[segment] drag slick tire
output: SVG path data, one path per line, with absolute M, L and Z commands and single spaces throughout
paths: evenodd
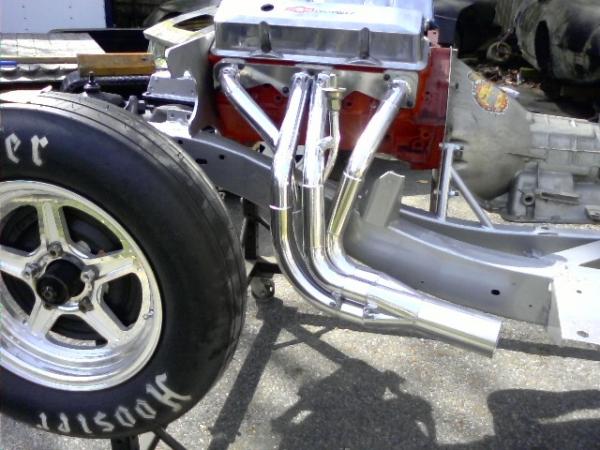
M 170 422 L 189 410 L 214 384 L 231 359 L 241 331 L 245 304 L 245 276 L 239 243 L 223 203 L 205 175 L 177 145 L 137 117 L 105 103 L 74 96 L 50 93 L 30 98 L 26 103 L 0 103 L 0 408 L 3 413 L 41 429 L 72 436 L 109 438 L 140 433 Z

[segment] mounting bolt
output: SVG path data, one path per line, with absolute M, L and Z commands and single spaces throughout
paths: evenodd
M 90 283 L 95 280 L 96 276 L 96 273 L 91 269 L 87 269 L 83 271 L 82 270 L 81 276 L 80 278 L 82 282 L 86 283 Z
M 53 243 L 48 246 L 48 250 L 50 254 L 53 258 L 58 258 L 62 256 L 63 254 L 63 249 L 60 243 L 56 242 L 54 243 Z
M 375 318 L 375 314 L 377 313 L 377 306 L 373 304 L 369 303 L 366 305 L 364 305 L 363 310 L 363 318 L 365 319 L 369 319 L 371 320 Z
M 85 313 L 85 312 L 93 311 L 94 307 L 89 297 L 84 297 L 79 303 L 79 307 L 80 311 Z
M 346 90 L 345 88 L 332 87 L 328 87 L 323 89 L 327 96 L 329 101 L 331 110 L 337 112 L 342 109 L 342 103 L 343 95 Z
M 338 79 L 335 74 L 331 74 L 330 79 L 330 83 L 329 87 L 322 88 L 329 101 L 329 105 L 331 110 L 335 112 L 339 112 L 342 108 L 343 93 L 347 90 L 342 87 L 338 87 Z

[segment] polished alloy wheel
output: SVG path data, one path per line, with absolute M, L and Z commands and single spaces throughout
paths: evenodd
M 36 181 L 0 181 L 0 365 L 26 379 L 40 385 L 72 391 L 89 391 L 107 388 L 120 384 L 140 371 L 151 358 L 160 338 L 162 323 L 162 308 L 159 287 L 150 264 L 132 237 L 118 222 L 99 206 L 64 188 Z

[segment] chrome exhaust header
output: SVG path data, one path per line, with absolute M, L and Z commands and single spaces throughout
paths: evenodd
M 324 311 L 355 323 L 365 324 L 362 307 L 358 304 L 353 305 L 349 302 L 344 302 L 341 297 L 336 297 L 316 283 L 305 262 L 303 255 L 295 237 L 294 228 L 294 196 L 295 186 L 293 178 L 294 159 L 299 135 L 299 131 L 314 78 L 305 73 L 297 73 L 292 80 L 287 110 L 281 128 L 272 166 L 271 231 L 275 251 L 281 270 L 292 284 L 311 304 Z
M 360 266 L 345 255 L 342 238 L 365 174 L 383 137 L 400 108 L 408 92 L 408 85 L 402 80 L 392 82 L 378 109 L 361 136 L 351 156 L 340 184 L 329 225 L 325 224 L 324 180 L 330 163 L 325 163 L 325 151 L 336 146 L 336 121 L 327 121 L 331 116 L 326 93 L 331 90 L 331 75 L 323 73 L 314 78 L 306 73 L 297 73 L 292 80 L 287 110 L 279 133 L 272 168 L 271 229 L 274 247 L 282 271 L 306 299 L 318 308 L 343 319 L 378 329 L 394 329 L 411 327 L 483 354 L 492 355 L 497 343 L 501 322 L 496 318 L 434 298 L 410 288 L 383 274 Z M 294 159 L 301 127 L 310 95 L 310 104 L 302 182 L 302 205 L 296 198 L 296 185 L 293 177 Z M 294 228 L 294 218 L 297 211 L 303 214 L 303 238 Z M 244 108 L 246 98 L 224 91 L 237 108 Z M 253 126 L 260 127 L 255 120 Z M 261 134 L 268 134 L 264 129 Z
M 220 70 L 219 75 L 219 82 L 224 93 L 230 99 L 236 98 L 233 104 L 236 109 L 244 118 L 258 133 L 266 144 L 274 149 L 278 138 L 279 131 L 275 125 L 262 109 L 256 103 L 244 88 L 240 82 L 240 76 L 239 69 L 234 65 L 227 65 Z

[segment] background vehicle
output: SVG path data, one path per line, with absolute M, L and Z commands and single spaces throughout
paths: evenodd
M 541 2 L 532 0 L 521 1 L 511 0 L 498 0 L 496 8 L 496 20 L 504 30 L 515 33 L 519 48 L 524 58 L 535 67 L 550 77 L 582 83 L 589 82 L 597 82 L 600 78 L 600 10 L 596 1 L 584 0 L 566 1 L 554 0 Z

